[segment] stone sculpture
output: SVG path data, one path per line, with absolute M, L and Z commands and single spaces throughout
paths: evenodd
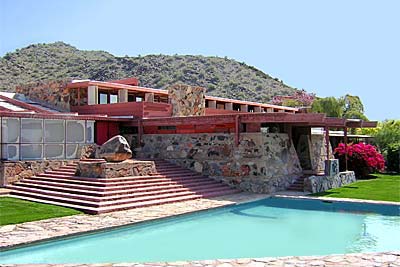
M 132 152 L 130 148 L 130 146 L 126 139 L 122 136 L 118 135 L 113 137 L 103 144 L 98 152 L 97 158 L 102 158 L 109 162 L 119 162 L 123 161 L 132 157 Z

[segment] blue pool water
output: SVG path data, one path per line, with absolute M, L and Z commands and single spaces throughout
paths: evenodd
M 400 219 L 398 206 L 325 202 L 317 200 L 300 200 L 280 198 L 270 198 L 254 202 L 203 212 L 126 227 L 110 231 L 44 243 L 22 248 L 0 252 L 0 263 L 90 263 L 113 262 L 142 262 L 236 258 L 299 255 L 321 255 L 337 253 L 370 252 L 400 250 Z

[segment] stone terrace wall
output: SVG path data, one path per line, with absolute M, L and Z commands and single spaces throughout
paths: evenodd
M 28 98 L 39 102 L 46 106 L 62 111 L 70 111 L 70 91 L 66 87 L 70 80 L 62 80 L 60 81 L 55 81 L 41 82 L 33 83 L 16 87 L 16 93 L 24 94 Z
M 118 177 L 139 176 L 145 176 L 150 175 L 157 172 L 153 161 L 138 161 L 129 159 L 121 162 L 90 162 L 80 161 L 77 168 L 76 175 L 79 176 L 97 178 L 114 178 Z
M 173 116 L 196 116 L 205 115 L 205 88 L 192 86 L 182 84 L 178 84 L 172 86 L 168 88 L 168 92 L 169 102 L 172 104 L 173 112 L 172 111 Z
M 327 158 L 327 154 L 325 136 L 323 135 L 311 135 L 311 162 L 313 171 L 318 173 L 319 172 L 324 172 L 325 168 L 325 161 Z M 329 151 L 330 159 L 334 159 L 332 148 L 330 143 L 329 147 Z
M 287 134 L 255 133 L 242 133 L 239 146 L 235 147 L 233 134 L 186 134 L 176 135 L 172 134 L 160 135 L 143 135 L 142 140 L 143 146 L 137 150 L 138 157 L 148 158 L 161 158 L 210 176 L 246 191 L 261 193 L 268 193 L 273 192 L 287 188 L 301 173 L 301 169 L 298 158 L 292 143 L 289 139 Z
M 73 161 L 71 160 L 39 160 L 37 161 L 22 161 L 14 162 L 8 161 L 0 162 L 0 186 L 4 186 L 18 181 L 24 178 L 27 178 L 37 174 L 42 173 L 47 170 L 51 170 L 56 169 Z
M 323 192 L 330 189 L 339 187 L 352 183 L 356 181 L 355 175 L 353 171 L 347 171 L 345 172 L 341 172 L 334 176 L 311 176 L 307 178 L 305 178 L 304 183 L 304 187 L 305 191 L 308 191 L 314 193 Z

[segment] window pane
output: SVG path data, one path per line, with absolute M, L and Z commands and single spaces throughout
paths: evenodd
M 94 143 L 94 121 L 87 121 L 86 124 L 86 142 L 89 143 Z
M 48 143 L 64 143 L 65 139 L 65 127 L 64 120 L 45 120 L 45 142 Z
M 2 158 L 6 160 L 19 160 L 19 145 L 14 144 L 12 145 L 2 145 Z
M 107 94 L 104 93 L 100 93 L 99 96 L 99 104 L 106 104 L 108 103 Z
M 21 145 L 21 159 L 23 160 L 38 159 L 42 159 L 43 157 L 42 145 L 40 144 L 23 144 L 25 145 Z
M 57 159 L 64 158 L 64 145 L 62 144 L 50 144 L 52 145 L 46 144 L 45 147 L 45 158 L 50 159 Z
M 21 142 L 24 143 L 41 143 L 43 139 L 43 121 L 40 119 L 24 119 L 24 117 L 21 121 Z
M 72 144 L 67 144 L 66 147 L 66 158 L 69 159 L 73 159 L 77 158 L 78 154 L 78 145 L 73 144 L 71 145 Z
M 20 131 L 20 119 L 18 118 L 3 118 L 2 123 L 2 142 L 5 143 L 18 143 L 20 138 L 19 139 Z
M 110 103 L 117 103 L 118 101 L 118 95 L 116 95 L 110 94 Z
M 72 143 L 81 143 L 85 142 L 85 137 L 84 133 L 85 123 L 84 121 L 67 121 L 67 142 Z

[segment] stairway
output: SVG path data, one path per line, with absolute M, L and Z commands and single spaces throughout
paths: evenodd
M 191 200 L 206 197 L 213 197 L 241 192 L 205 176 L 162 160 L 154 160 L 157 172 L 148 176 L 138 176 L 111 178 L 91 178 L 74 176 L 76 168 L 76 163 L 63 166 L 58 169 L 45 172 L 22 180 L 6 187 L 12 190 L 11 194 L 23 199 L 39 202 L 53 204 L 78 209 L 90 214 L 95 214 L 141 207 Z
M 290 185 L 287 189 L 287 190 L 292 191 L 299 191 L 303 192 L 304 190 L 304 180 L 306 176 L 305 175 L 301 175 L 303 176 L 298 177 L 295 182 Z

